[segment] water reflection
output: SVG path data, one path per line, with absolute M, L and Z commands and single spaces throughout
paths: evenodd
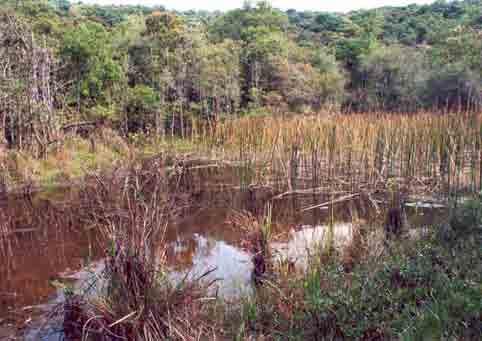
M 92 231 L 86 231 L 81 226 L 79 214 L 74 215 L 68 205 L 39 198 L 27 199 L 20 197 L 10 197 L 7 201 L 0 203 L 0 221 L 5 229 L 0 245 L 0 318 L 11 318 L 13 314 L 27 306 L 33 306 L 46 301 L 56 294 L 56 288 L 50 284 L 62 271 L 76 271 L 82 268 L 92 260 L 98 258 L 100 251 Z
M 168 251 L 172 252 L 172 256 L 167 264 L 174 270 L 171 275 L 173 279 L 178 280 L 184 278 L 191 279 L 198 278 L 208 272 L 210 273 L 202 279 L 209 282 L 215 281 L 212 288 L 213 292 L 226 299 L 236 298 L 251 292 L 251 274 L 252 270 L 251 255 L 241 249 L 222 240 L 217 240 L 211 237 L 198 234 L 194 234 L 187 242 L 177 240 L 172 246 L 168 247 Z
M 52 285 L 53 280 L 81 281 L 85 274 L 77 272 L 90 262 L 100 260 L 104 250 L 95 243 L 96 238 L 95 231 L 84 229 L 86 224 L 81 211 L 72 204 L 75 200 L 67 190 L 54 201 L 40 195 L 29 200 L 12 197 L 0 204 L 0 220 L 8 226 L 9 234 L 6 239 L 10 244 L 9 248 L 0 249 L 0 319 L 11 319 L 12 313 L 20 311 L 24 306 L 34 306 L 48 302 L 62 302 L 63 294 Z M 270 189 L 242 190 L 228 186 L 221 189 L 198 184 L 192 188 L 193 207 L 187 209 L 182 218 L 169 226 L 165 240 L 167 244 L 167 261 L 174 281 L 187 276 L 191 279 L 215 268 L 205 280 L 218 280 L 213 288 L 222 297 L 230 299 L 251 293 L 251 255 L 239 245 L 245 234 L 227 221 L 232 211 L 248 211 L 255 216 L 263 215 L 265 202 L 274 196 Z M 362 198 L 338 204 L 328 210 L 316 209 L 302 212 L 303 208 L 330 201 L 333 197 L 316 194 L 297 197 L 288 197 L 273 201 L 274 234 L 284 236 L 272 244 L 275 257 L 295 262 L 299 266 L 305 266 L 307 255 L 315 249 L 323 247 L 328 229 L 327 223 L 333 215 L 338 221 L 334 224 L 334 247 L 344 247 L 353 237 L 353 227 L 349 222 L 360 219 L 372 222 L 379 218 L 368 200 Z M 418 205 L 405 208 L 412 226 L 426 226 L 443 219 L 442 210 Z
M 31 325 L 25 331 L 23 339 L 27 341 L 57 341 L 64 340 L 64 334 L 62 328 L 61 316 L 51 315 L 54 309 L 61 307 L 62 303 L 66 301 L 64 286 L 68 286 L 72 290 L 77 293 L 81 293 L 86 296 L 91 296 L 98 295 L 97 291 L 103 287 L 104 280 L 102 276 L 105 265 L 103 261 L 96 261 L 78 271 L 69 270 L 59 274 L 59 278 L 61 278 L 63 283 L 58 282 L 58 285 L 51 285 L 55 289 L 55 293 L 47 303 L 35 306 L 43 314 L 38 318 L 33 320 Z
M 304 225 L 300 226 L 298 230 L 290 230 L 287 241 L 279 242 L 273 242 L 271 245 L 276 260 L 281 261 L 287 261 L 302 269 L 306 268 L 309 256 L 317 253 L 321 250 L 326 249 L 331 239 L 333 248 L 340 249 L 349 245 L 353 239 L 353 232 L 354 226 L 350 223 L 336 223 L 331 227 L 328 225 L 320 225 L 316 226 Z M 332 240 L 329 235 L 330 227 L 333 232 Z

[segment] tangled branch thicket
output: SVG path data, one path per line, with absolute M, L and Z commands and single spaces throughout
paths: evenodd
M 0 131 L 6 140 L 0 143 L 6 142 L 10 148 L 31 149 L 38 155 L 43 155 L 51 142 L 56 138 L 58 122 L 54 112 L 54 95 L 56 91 L 56 83 L 53 76 L 57 63 L 43 36 L 43 43 L 39 41 L 30 27 L 20 20 L 12 13 L 7 11 L 0 14 Z M 22 63 L 18 63 L 21 59 Z

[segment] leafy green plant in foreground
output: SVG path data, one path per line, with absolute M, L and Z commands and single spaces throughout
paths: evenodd
M 312 262 L 312 267 L 299 278 L 279 278 L 276 286 L 266 287 L 256 293 L 242 311 L 244 336 L 270 336 L 274 339 L 307 340 L 352 339 L 370 340 L 377 339 L 426 340 L 454 339 L 479 340 L 482 335 L 480 324 L 482 305 L 482 287 L 480 249 L 482 238 L 480 219 L 482 211 L 480 199 L 475 199 L 456 209 L 450 225 L 450 240 L 446 238 L 448 227 L 434 227 L 431 235 L 425 239 L 417 241 L 391 241 L 383 258 L 376 262 L 362 262 L 349 272 L 341 267 L 335 256 L 320 262 Z

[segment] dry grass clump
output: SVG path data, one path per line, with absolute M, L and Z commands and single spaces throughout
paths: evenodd
M 142 256 L 123 250 L 118 252 L 106 260 L 106 267 L 102 276 L 107 281 L 99 297 L 87 299 L 75 295 L 68 297 L 64 306 L 64 330 L 68 339 L 124 340 L 195 340 L 200 335 L 204 334 L 208 328 L 203 324 L 204 312 L 204 302 L 207 288 L 197 283 L 182 283 L 175 285 L 157 268 L 153 267 L 151 262 L 146 264 Z
M 10 224 L 9 222 L 10 218 L 5 215 L 3 211 L 0 211 L 0 257 L 3 259 L 8 260 L 12 257 L 13 253 L 13 245 L 14 241 L 10 235 L 11 231 L 10 230 Z
M 247 212 L 234 212 L 230 218 L 230 222 L 236 227 L 241 229 L 246 232 L 245 237 L 242 241 L 243 246 L 252 254 L 253 271 L 252 276 L 253 280 L 256 285 L 261 285 L 273 270 L 272 255 L 271 249 L 269 244 L 271 240 L 272 230 L 272 207 L 270 203 L 268 203 L 265 208 L 265 214 L 261 217 L 255 217 L 251 214 Z
M 64 308 L 64 327 L 66 334 L 70 339 L 120 340 L 195 340 L 206 333 L 208 329 L 203 322 L 203 317 L 206 312 L 206 294 L 209 283 L 203 284 L 200 280 L 191 282 L 184 280 L 176 283 L 167 273 L 163 236 L 169 222 L 177 213 L 176 207 L 180 199 L 169 188 L 169 180 L 161 167 L 154 167 L 149 170 L 141 168 L 131 169 L 122 176 L 117 175 L 111 178 L 96 176 L 97 186 L 87 187 L 82 195 L 83 203 L 90 213 L 89 222 L 100 231 L 107 246 L 104 270 L 96 286 L 97 293 L 92 297 L 69 295 Z
M 88 138 L 73 134 L 67 135 L 48 146 L 46 153 L 40 156 L 30 151 L 10 150 L 0 153 L 0 193 L 3 187 L 10 191 L 31 182 L 37 186 L 44 186 L 63 185 L 78 180 L 90 172 L 102 170 L 103 171 L 109 170 L 121 160 L 129 160 L 131 156 L 131 148 L 114 130 L 103 128 Z

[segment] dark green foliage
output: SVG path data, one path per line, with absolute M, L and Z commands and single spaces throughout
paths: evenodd
M 61 47 L 60 53 L 68 67 L 65 77 L 71 77 L 76 80 L 76 87 L 72 94 L 76 100 L 77 106 L 80 110 L 81 103 L 84 102 L 88 105 L 99 104 L 109 102 L 112 93 L 111 91 L 114 83 L 120 81 L 122 69 L 119 63 L 114 59 L 112 47 L 109 34 L 102 25 L 88 21 L 78 25 L 72 26 L 65 31 Z
M 136 132 L 140 131 L 145 132 L 151 127 L 154 127 L 155 123 L 155 113 L 159 107 L 159 96 L 152 88 L 143 85 L 139 85 L 129 90 L 128 98 L 127 100 L 125 109 L 126 121 L 126 128 L 128 132 Z
M 477 74 L 462 63 L 455 63 L 442 66 L 434 72 L 433 70 L 427 83 L 427 91 L 424 98 L 426 102 L 434 103 L 438 106 L 445 106 L 449 109 L 454 110 L 466 108 L 472 108 L 479 109 L 482 102 L 482 81 L 481 74 Z
M 146 15 L 150 14 L 154 9 L 149 7 L 143 6 L 102 6 L 94 5 L 92 6 L 80 6 L 79 11 L 82 15 L 99 22 L 107 26 L 115 26 L 128 19 L 127 18 L 131 15 L 136 15 L 141 14 Z
M 461 234 L 476 232 L 479 234 L 478 237 L 481 237 L 480 233 L 482 232 L 482 193 L 480 193 L 478 197 L 469 199 L 464 203 L 455 208 L 450 224 L 454 231 L 455 232 L 460 235 Z
M 60 12 L 60 13 L 65 14 L 70 10 L 71 6 L 71 4 L 69 0 L 49 0 L 49 4 Z
M 268 2 L 262 1 L 253 7 L 249 5 L 241 9 L 237 9 L 229 12 L 221 16 L 214 21 L 210 28 L 210 32 L 215 38 L 220 40 L 228 38 L 235 40 L 246 40 L 246 33 L 252 29 L 264 28 L 269 31 L 274 32 L 286 31 L 288 24 L 288 17 L 282 12 L 276 9 L 272 8 Z
M 385 47 L 374 50 L 363 57 L 360 68 L 366 92 L 365 103 L 369 111 L 369 107 L 378 107 L 388 111 L 406 110 L 415 111 L 423 106 L 423 100 L 422 96 L 426 86 L 426 81 L 429 76 L 429 72 L 426 57 L 423 51 L 405 47 L 393 46 L 389 47 Z
M 480 0 L 449 1 L 439 1 L 431 5 L 398 7 L 391 7 L 340 14 L 301 12 L 290 10 L 287 14 L 297 33 L 300 41 L 334 47 L 337 59 L 344 64 L 350 74 L 350 81 L 346 90 L 349 94 L 345 103 L 348 108 L 359 110 L 387 110 L 410 111 L 420 108 L 475 109 L 480 108 L 480 81 L 482 54 L 480 30 L 482 4 Z M 415 96 L 415 103 L 407 104 L 391 97 L 400 97 L 391 91 L 380 93 L 380 87 L 375 85 L 379 81 L 367 79 L 366 68 L 377 69 L 378 65 L 374 57 L 388 51 L 398 49 L 397 44 L 415 47 L 425 54 L 424 60 L 416 59 L 416 68 L 406 63 L 401 64 L 400 73 L 410 75 L 421 63 L 425 65 L 421 73 L 422 78 L 428 79 L 431 73 L 434 78 L 443 77 L 448 63 L 459 63 L 459 68 L 465 68 L 470 80 L 470 96 L 467 95 L 467 87 L 464 82 L 456 82 L 457 91 L 466 95 L 456 95 L 460 100 L 454 99 L 451 91 L 442 92 L 438 96 L 426 95 L 426 90 L 437 91 L 434 82 L 426 83 L 417 82 L 418 91 L 414 93 L 413 83 L 407 82 L 395 92 L 410 93 Z M 443 88 L 452 86 L 449 80 L 439 79 Z M 388 98 L 374 100 L 379 94 Z M 390 60 L 385 59 L 385 65 L 389 66 Z M 467 81 L 466 74 L 459 76 Z M 440 103 L 440 98 L 445 98 L 445 103 Z M 394 66 L 388 68 L 397 68 L 397 62 Z M 446 108 L 448 100 L 450 107 Z
M 347 29 L 344 19 L 340 16 L 334 14 L 328 13 L 321 13 L 314 19 L 315 25 L 312 29 L 315 32 L 331 31 L 336 32 L 343 32 Z

